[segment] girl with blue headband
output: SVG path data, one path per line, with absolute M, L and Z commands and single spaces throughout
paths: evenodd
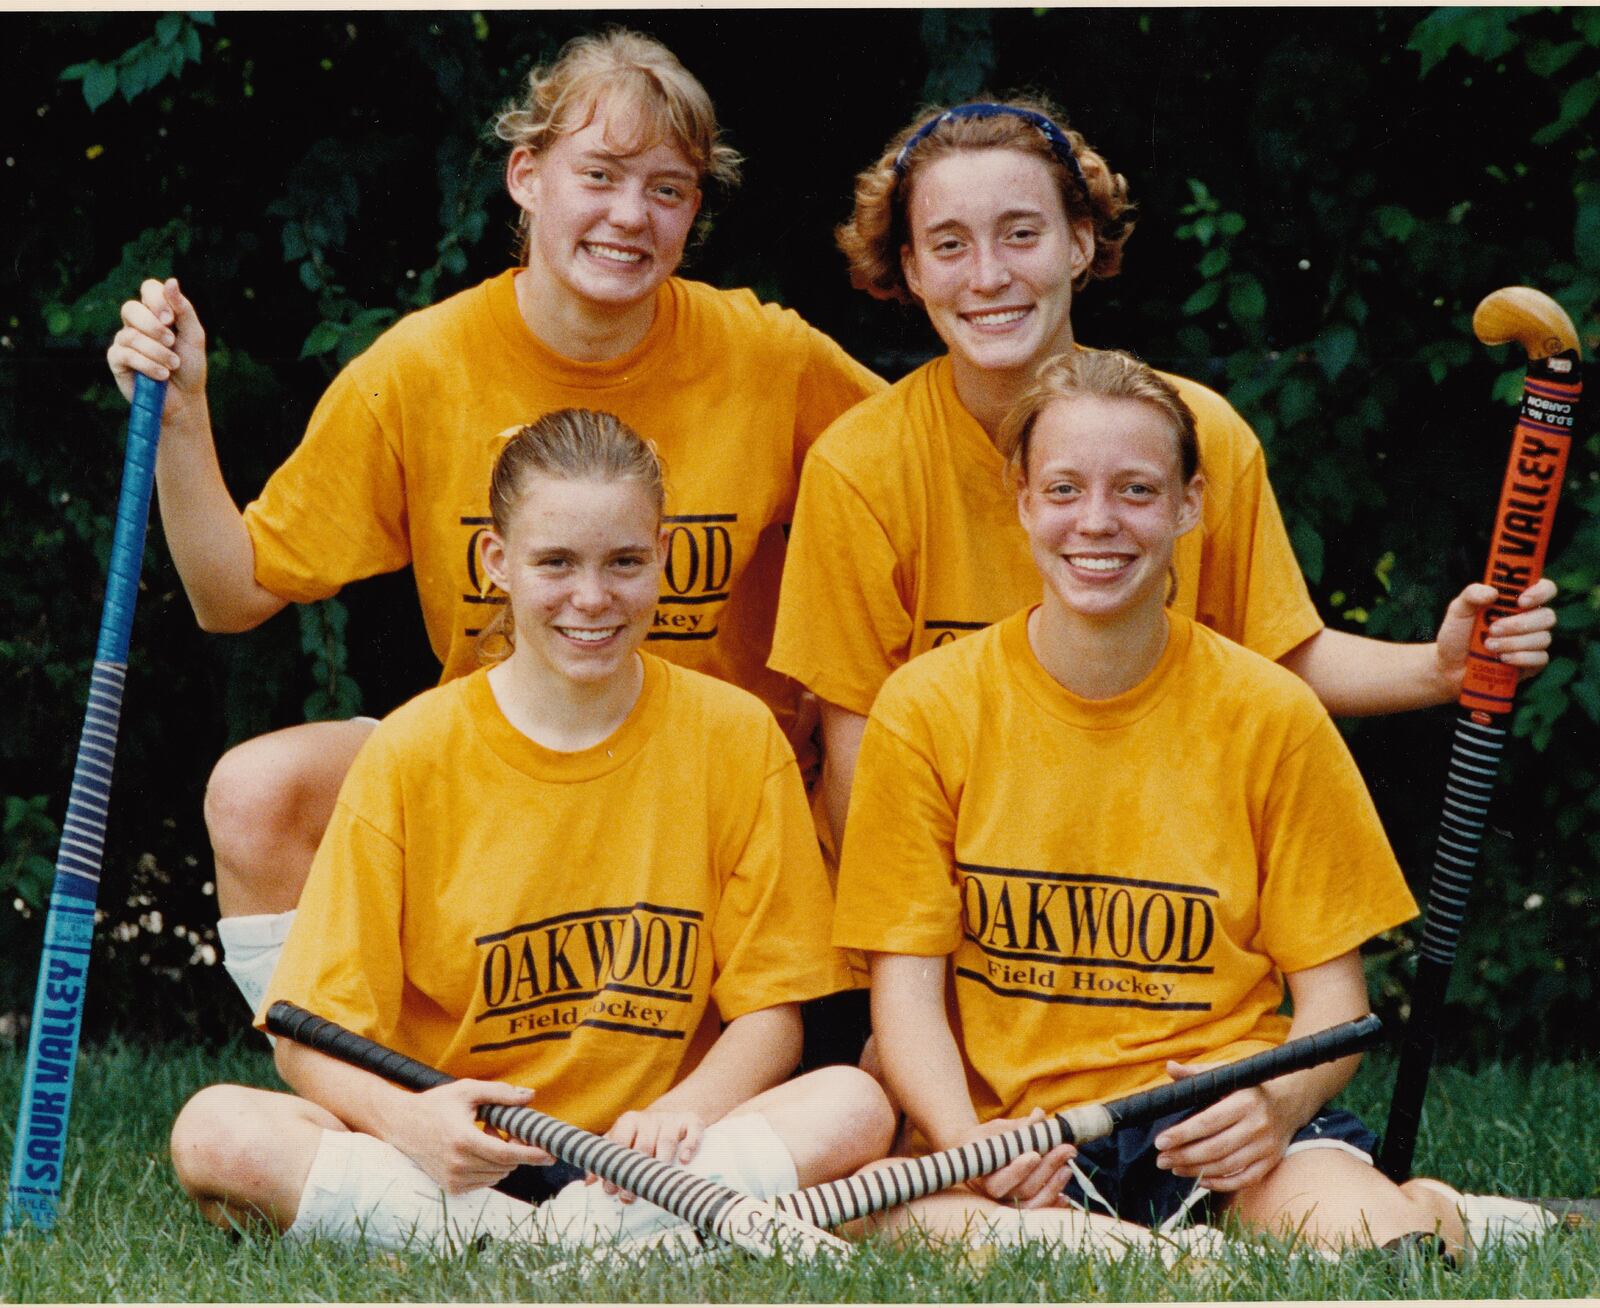
M 839 418 L 807 457 L 791 536 L 771 665 L 809 687 L 823 704 L 825 838 L 840 838 L 864 719 L 888 673 L 917 655 L 997 621 L 1039 597 L 1039 581 L 1016 517 L 996 440 L 1003 420 L 1048 358 L 1079 347 L 1072 322 L 1073 301 L 1091 282 L 1116 275 L 1135 219 L 1126 181 L 1042 98 L 1019 98 L 933 111 L 907 126 L 857 179 L 853 216 L 836 233 L 854 284 L 877 298 L 921 305 L 948 351 Z M 1486 585 L 1470 585 L 1451 602 L 1434 643 L 1399 645 L 1329 629 L 1316 612 L 1291 548 L 1256 435 L 1224 398 L 1193 381 L 1168 378 L 1194 413 L 1209 486 L 1202 522 L 1176 548 L 1172 579 L 1174 608 L 1301 675 L 1333 714 L 1375 714 L 1450 702 L 1459 694 L 1472 617 L 1495 597 Z M 1492 629 L 1501 658 L 1530 675 L 1548 662 L 1554 584 L 1543 580 L 1521 597 L 1524 610 Z

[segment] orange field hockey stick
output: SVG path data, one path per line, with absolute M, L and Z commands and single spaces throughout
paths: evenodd
M 1410 1170 L 1439 1024 L 1518 681 L 1517 670 L 1501 662 L 1482 645 L 1487 625 L 1517 611 L 1517 597 L 1541 576 L 1576 421 L 1581 388 L 1578 338 L 1571 319 L 1551 297 L 1527 287 L 1508 287 L 1486 296 L 1473 315 L 1473 331 L 1484 344 L 1521 343 L 1530 357 L 1511 453 L 1501 492 L 1485 581 L 1499 592 L 1496 601 L 1479 615 L 1472 633 L 1457 728 L 1453 742 L 1412 999 L 1379 1167 L 1393 1180 L 1405 1180 Z

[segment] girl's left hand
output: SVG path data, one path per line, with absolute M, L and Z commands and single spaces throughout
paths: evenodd
M 1557 619 L 1549 605 L 1558 592 L 1555 582 L 1543 577 L 1518 596 L 1518 612 L 1496 620 L 1485 634 L 1485 648 L 1507 665 L 1516 668 L 1519 680 L 1527 680 L 1549 664 L 1549 649 Z M 1451 601 L 1434 643 L 1440 677 L 1458 693 L 1465 674 L 1472 628 L 1479 612 L 1500 598 L 1494 588 L 1480 582 L 1468 585 Z
M 650 1155 L 660 1161 L 680 1165 L 690 1162 L 699 1149 L 707 1124 L 698 1114 L 687 1110 L 653 1108 L 623 1113 L 607 1134 L 607 1138 L 619 1144 Z M 618 1195 L 623 1203 L 632 1203 L 636 1196 L 621 1190 L 613 1182 L 601 1181 L 607 1195 Z M 585 1180 L 592 1185 L 598 1178 L 591 1174 Z
M 1208 1189 L 1221 1193 L 1237 1192 L 1260 1181 L 1277 1165 L 1302 1122 L 1294 1120 L 1294 1110 L 1267 1085 L 1240 1090 L 1162 1132 L 1155 1139 L 1158 1166 L 1180 1176 L 1201 1178 Z M 1166 1072 L 1178 1081 L 1210 1069 L 1211 1065 L 1168 1062 Z

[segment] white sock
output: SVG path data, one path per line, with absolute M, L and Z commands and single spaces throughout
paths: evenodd
M 799 1187 L 793 1157 L 766 1118 L 757 1112 L 721 1120 L 707 1129 L 698 1152 L 685 1170 L 720 1182 L 756 1199 L 769 1199 Z M 634 1245 L 675 1226 L 688 1225 L 666 1211 L 641 1199 L 627 1205 L 606 1194 L 601 1184 L 587 1185 L 580 1181 L 572 1183 L 540 1207 L 540 1222 L 551 1237 L 564 1243 Z
M 662 1234 L 688 1224 L 642 1199 L 626 1205 L 596 1185 L 575 1181 L 545 1203 L 534 1207 L 487 1188 L 450 1196 L 399 1150 L 371 1136 L 353 1132 L 324 1131 L 287 1238 L 323 1237 L 394 1250 L 414 1241 L 441 1251 L 461 1250 L 482 1234 L 503 1242 L 548 1243 L 571 1247 L 597 1245 L 632 1249 L 673 1237 Z M 748 1113 L 710 1126 L 696 1156 L 685 1168 L 761 1199 L 797 1188 L 793 1158 L 765 1117 Z
M 1513 1240 L 1527 1241 L 1559 1224 L 1556 1215 L 1536 1204 L 1500 1196 L 1463 1194 L 1443 1183 L 1427 1178 L 1416 1178 L 1413 1183 L 1445 1195 L 1454 1202 L 1466 1228 L 1469 1246 L 1478 1250 Z
M 415 1243 L 446 1253 L 464 1250 L 481 1233 L 504 1239 L 537 1239 L 535 1207 L 487 1188 L 450 1196 L 402 1152 L 375 1137 L 355 1132 L 325 1130 L 301 1195 L 295 1221 L 285 1233 L 285 1239 L 306 1239 L 316 1236 L 393 1251 Z
M 295 914 L 292 910 L 283 913 L 222 917 L 217 924 L 218 937 L 223 949 L 223 965 L 249 1005 L 253 1016 L 260 1009 Z

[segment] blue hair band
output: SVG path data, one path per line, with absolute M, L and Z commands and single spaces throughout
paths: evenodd
M 1008 116 L 1020 119 L 1037 128 L 1049 143 L 1053 152 L 1071 174 L 1086 203 L 1092 203 L 1088 184 L 1070 141 L 1054 121 L 1042 114 L 1030 110 L 996 103 L 980 102 L 961 105 L 947 110 L 925 123 L 908 139 L 895 158 L 893 167 L 897 180 L 903 180 L 907 172 L 909 157 L 913 150 L 944 123 L 960 120 Z

